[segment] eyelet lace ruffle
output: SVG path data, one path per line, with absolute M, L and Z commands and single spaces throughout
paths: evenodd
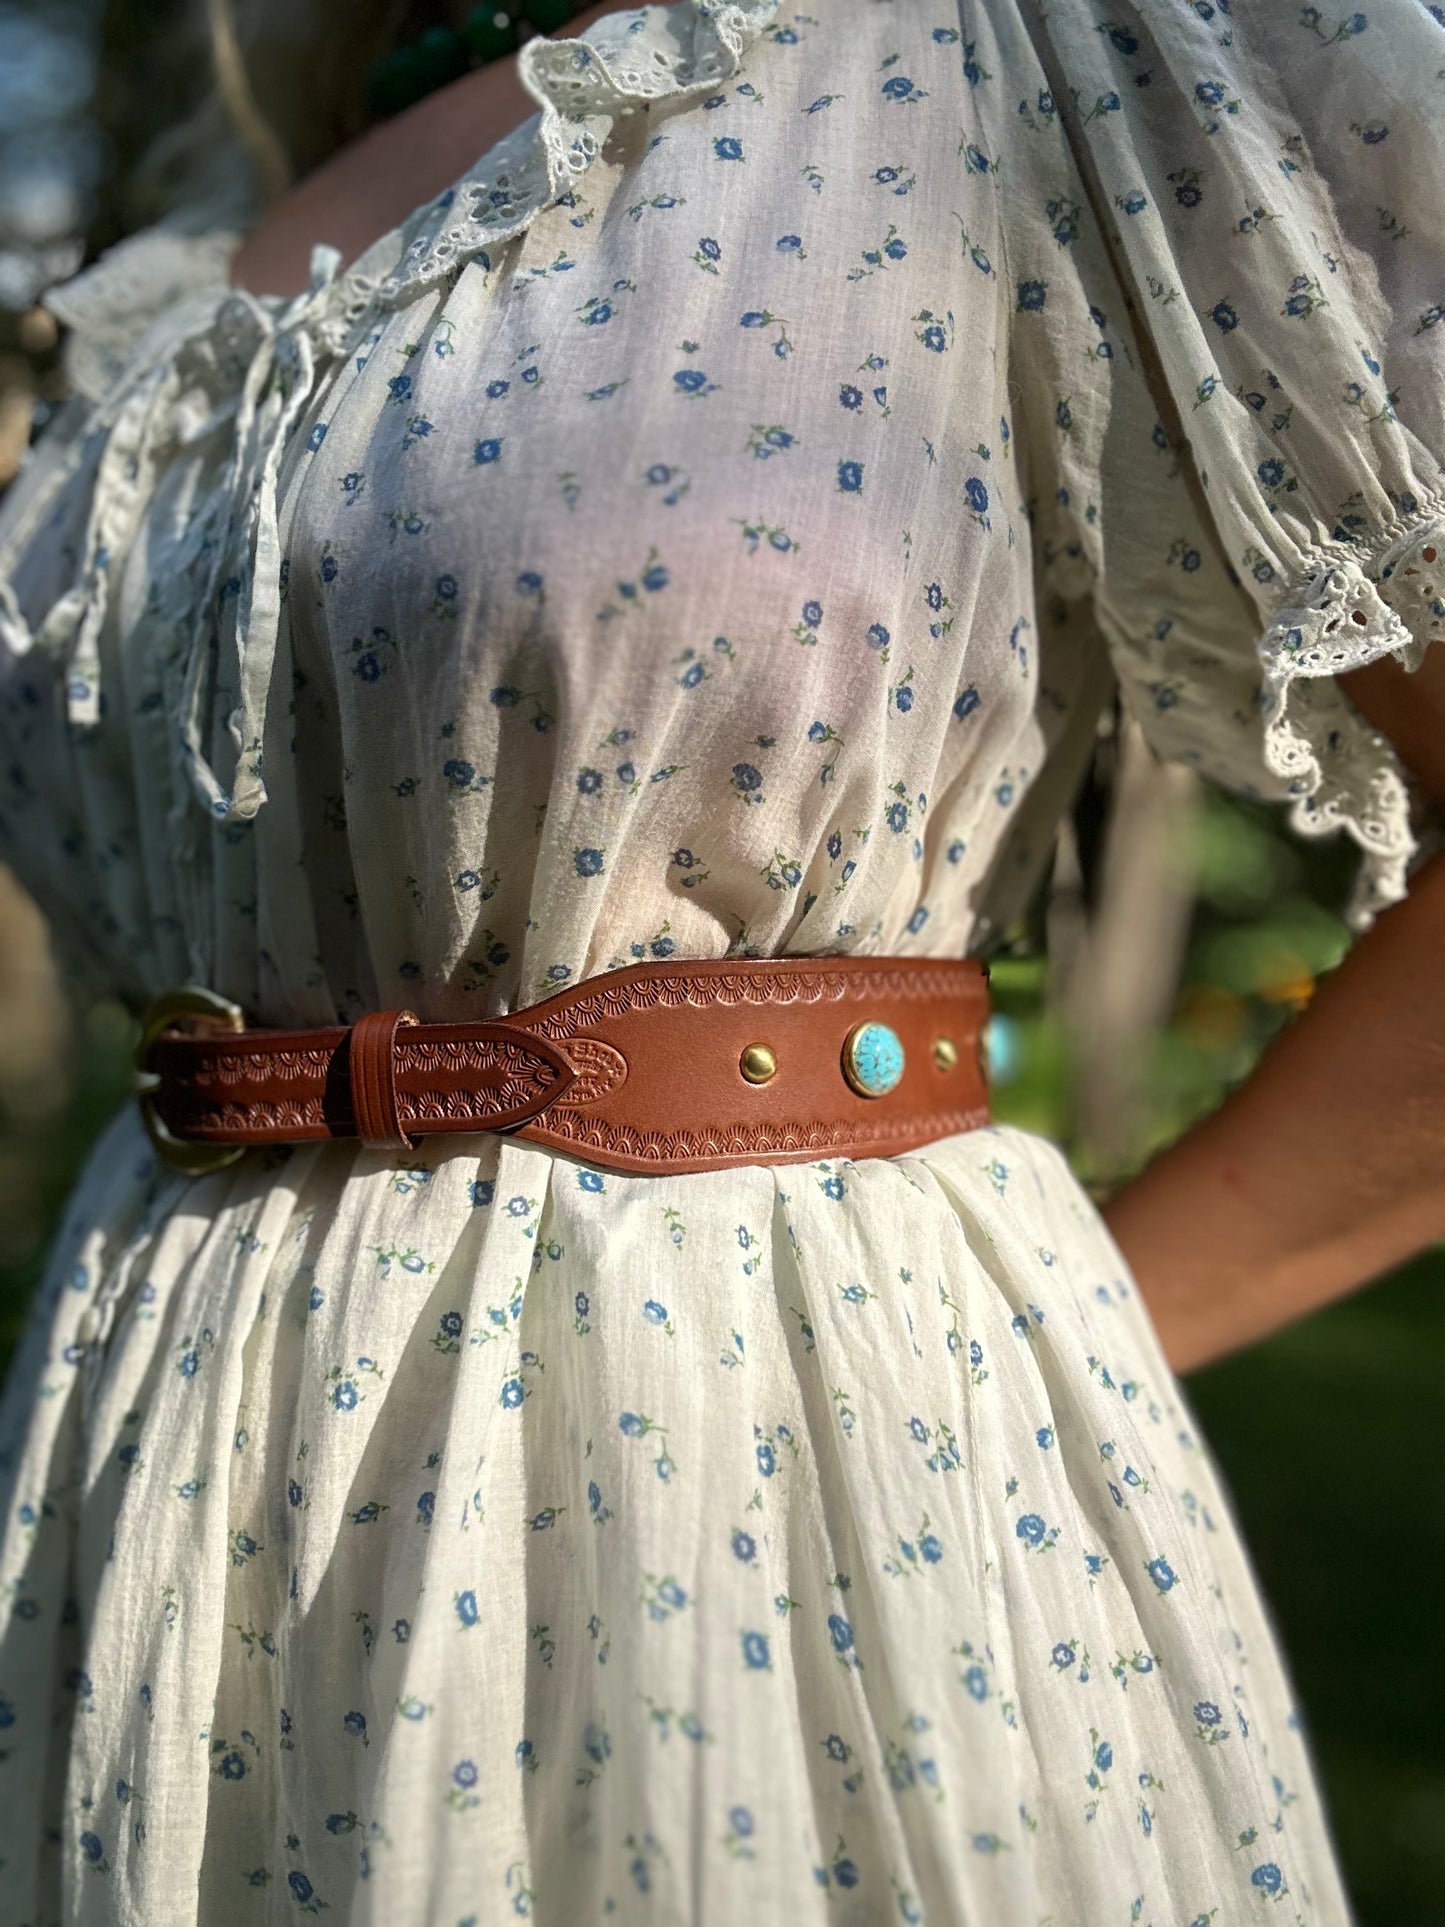
M 93 407 L 61 457 L 38 464 L 34 487 L 24 487 L 0 544 L 0 644 L 18 655 L 35 646 L 64 662 L 68 720 L 93 727 L 103 712 L 100 635 L 110 603 L 109 583 L 143 518 L 168 451 L 231 416 L 231 449 L 218 480 L 192 513 L 213 566 L 190 623 L 173 739 L 190 783 L 213 819 L 231 822 L 253 818 L 266 800 L 262 750 L 280 613 L 279 475 L 288 442 L 334 365 L 381 315 L 422 294 L 486 251 L 514 238 L 581 176 L 601 151 L 614 123 L 658 101 L 712 91 L 729 78 L 778 11 L 779 0 L 679 0 L 601 18 L 575 39 L 528 41 L 517 56 L 520 78 L 541 111 L 492 147 L 456 186 L 375 244 L 342 276 L 332 248 L 314 251 L 312 286 L 294 299 L 250 296 L 225 285 L 236 235 L 190 236 L 162 226 L 133 237 L 47 299 L 73 332 L 67 351 L 73 386 Z M 73 581 L 32 630 L 6 578 L 12 561 L 100 434 L 104 437 L 83 547 Z M 230 742 L 217 769 L 206 722 L 220 701 Z
M 1348 915 L 1353 928 L 1366 929 L 1379 911 L 1406 895 L 1406 871 L 1418 848 L 1412 829 L 1409 791 L 1388 741 L 1353 708 L 1335 678 L 1392 653 L 1409 669 L 1417 669 L 1429 644 L 1445 637 L 1445 505 L 1436 502 L 1404 528 L 1386 535 L 1367 556 L 1340 553 L 1324 556 L 1260 638 L 1265 760 L 1294 796 L 1290 824 L 1303 835 L 1320 836 L 1343 830 L 1359 844 L 1364 856 Z
M 380 307 L 393 307 L 436 284 L 469 258 L 520 233 L 543 207 L 570 189 L 599 154 L 616 121 L 627 119 L 652 102 L 710 91 L 736 71 L 749 47 L 776 14 L 779 0 L 694 0 L 690 6 L 655 7 L 602 17 L 581 38 L 552 40 L 539 36 L 527 41 L 518 55 L 518 74 L 526 91 L 541 106 L 541 121 L 517 127 L 441 205 L 442 220 L 411 237 L 400 261 L 377 285 L 373 296 Z M 343 309 L 350 309 L 365 290 L 344 290 Z

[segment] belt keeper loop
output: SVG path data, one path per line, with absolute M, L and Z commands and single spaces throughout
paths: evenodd
M 412 1151 L 420 1147 L 402 1129 L 398 1111 L 395 1072 L 395 1040 L 397 1029 L 419 1023 L 415 1013 L 401 1009 L 366 1013 L 351 1026 L 348 1041 L 348 1060 L 352 1109 L 358 1137 L 366 1150 Z

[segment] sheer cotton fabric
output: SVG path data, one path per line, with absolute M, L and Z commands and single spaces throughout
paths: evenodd
M 227 291 L 225 238 L 139 237 L 53 299 L 75 328 L 78 400 L 45 439 L 1 523 L 5 852 L 48 910 L 69 975 L 138 1003 L 179 979 L 206 981 L 267 1023 L 336 1022 L 393 1003 L 428 1017 L 490 1016 L 637 957 L 978 950 L 1030 889 L 1116 683 L 1160 750 L 1361 844 L 1360 923 L 1401 892 L 1416 845 L 1399 765 L 1339 692 L 1337 671 L 1389 651 L 1414 664 L 1439 628 L 1438 142 L 1426 80 L 1445 38 L 1427 10 L 1033 8 L 680 3 L 523 53 L 539 114 L 345 275 L 323 249 L 310 291 L 289 304 Z M 1347 1914 L 1288 1686 L 1235 1531 L 1120 1258 L 1055 1152 L 1014 1130 L 970 1134 L 905 1160 L 629 1180 L 486 1138 L 426 1146 L 410 1168 L 342 1144 L 246 1161 L 196 1184 L 159 1169 L 129 1112 L 113 1123 L 77 1187 L 6 1403 L 4 1810 L 18 1919 L 672 1919 L 1342 1921 Z

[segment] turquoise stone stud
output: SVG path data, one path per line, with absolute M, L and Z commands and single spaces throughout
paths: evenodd
M 867 1022 L 857 1026 L 847 1035 L 842 1054 L 842 1066 L 848 1082 L 863 1097 L 880 1097 L 893 1090 L 901 1080 L 905 1065 L 905 1053 L 899 1036 L 886 1024 Z

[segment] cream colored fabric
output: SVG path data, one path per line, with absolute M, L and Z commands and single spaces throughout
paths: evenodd
M 290 304 L 225 291 L 225 243 L 143 237 L 56 300 L 77 326 L 81 389 L 0 522 L 5 852 L 48 910 L 70 975 L 135 1001 L 189 978 L 238 999 L 256 1021 L 315 1024 L 404 1003 L 426 1018 L 492 1015 L 638 957 L 982 950 L 1030 890 L 1116 679 L 1158 749 L 1361 843 L 1360 921 L 1400 893 L 1414 844 L 1399 766 L 1336 689 L 1334 671 L 1390 650 L 1413 663 L 1439 630 L 1441 150 L 1430 90 L 1445 39 L 1430 12 L 1395 0 L 1363 17 L 1253 5 L 1023 8 L 679 0 L 523 56 L 541 113 L 346 275 L 320 250 L 312 290 Z M 905 1159 L 655 1180 L 619 1178 L 488 1138 L 428 1143 L 410 1169 L 343 1144 L 245 1161 L 195 1184 L 159 1168 L 127 1111 L 87 1165 L 6 1401 L 1 1817 L 13 1920 L 645 1920 L 1339 1922 L 1347 1917 L 1289 1691 L 1226 1508 L 1118 1255 L 1054 1150 L 1015 1131 L 978 1132 Z

